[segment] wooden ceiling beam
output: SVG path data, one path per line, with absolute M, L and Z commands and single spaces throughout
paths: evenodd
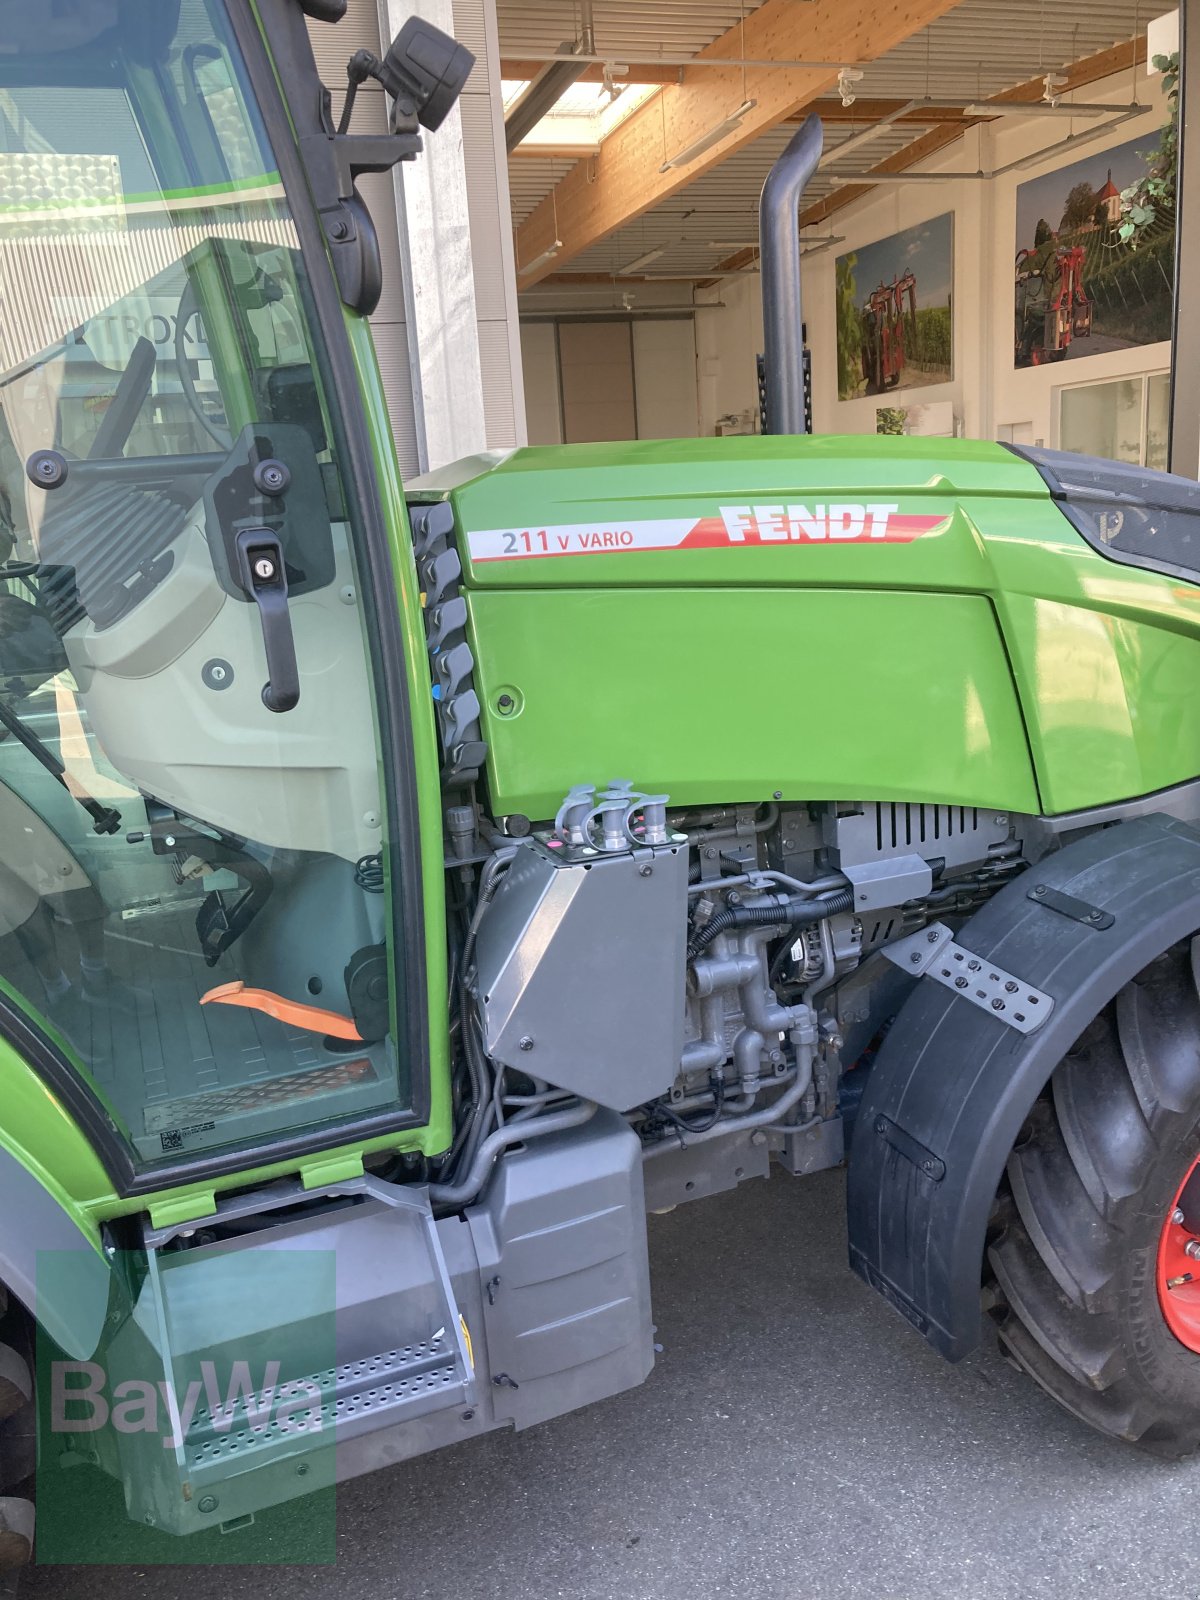
M 954 7 L 960 0 L 818 0 L 798 6 L 791 0 L 768 0 L 700 53 L 707 62 L 729 61 L 730 65 L 685 70 L 681 82 L 669 84 L 613 129 L 598 155 L 576 164 L 517 230 L 516 253 L 520 287 L 526 289 L 671 195 L 836 86 L 838 73 L 827 67 L 741 67 L 738 60 L 872 61 Z M 685 166 L 660 170 L 665 159 L 699 140 L 746 99 L 754 103 L 737 128 Z M 521 263 L 541 262 L 532 272 L 520 273 Z

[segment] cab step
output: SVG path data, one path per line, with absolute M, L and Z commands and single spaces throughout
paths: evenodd
M 146 1231 L 146 1270 L 136 1306 L 103 1356 L 113 1398 L 124 1384 L 164 1396 L 158 1430 L 113 1428 L 133 1517 L 177 1534 L 242 1519 L 271 1504 L 334 1482 L 336 1449 L 359 1435 L 454 1407 L 474 1405 L 476 1384 L 470 1339 L 446 1265 L 427 1191 L 357 1175 L 315 1194 L 293 1180 L 218 1203 L 215 1216 Z

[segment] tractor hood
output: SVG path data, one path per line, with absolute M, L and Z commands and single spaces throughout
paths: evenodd
M 1196 777 L 1200 760 L 1200 584 L 1183 580 L 1195 518 L 1172 515 L 1171 561 L 1161 563 L 1162 516 L 1130 517 L 1126 484 L 1120 526 L 1099 488 L 999 445 L 948 439 L 786 436 L 540 448 L 466 462 L 412 488 L 412 499 L 451 501 L 494 812 L 548 817 L 571 785 L 627 776 L 644 792 L 668 792 L 676 804 L 833 800 L 917 801 L 1053 814 L 1120 801 Z M 1195 496 L 1180 480 L 1146 473 L 1150 493 Z M 1150 557 L 1125 537 L 1144 523 L 1154 536 Z M 1078 461 L 1096 476 L 1112 465 Z
M 1045 527 L 1061 531 L 1061 520 L 1036 469 L 1000 446 L 957 441 L 851 436 L 847 437 L 760 437 L 589 445 L 519 450 L 506 457 L 474 459 L 420 485 L 450 492 L 461 533 L 459 544 L 469 587 L 565 587 L 643 584 L 857 584 L 963 583 L 979 577 L 980 548 L 968 525 L 972 509 L 999 499 L 1039 502 Z

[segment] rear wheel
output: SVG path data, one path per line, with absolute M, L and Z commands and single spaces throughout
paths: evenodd
M 34 1525 L 34 1505 L 31 1499 L 23 1497 L 0 1497 L 0 1596 L 16 1593 L 16 1576 L 30 1561 L 33 1547 Z
M 18 1304 L 8 1302 L 5 1289 L 0 1284 L 0 1597 L 15 1593 L 16 1575 L 31 1560 L 34 1532 L 33 1482 L 36 1464 L 35 1401 L 33 1386 L 32 1329 L 28 1316 Z
M 1200 1262 L 1186 1252 L 1200 1233 L 1200 1134 L 1199 940 L 1174 948 L 1137 977 L 1096 1020 L 1059 1065 L 1011 1154 L 994 1210 L 985 1273 L 985 1296 L 1006 1352 L 1058 1402 L 1095 1428 L 1160 1454 L 1176 1458 L 1200 1448 Z

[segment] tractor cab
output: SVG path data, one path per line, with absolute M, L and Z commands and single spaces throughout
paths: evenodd
M 0 808 L 15 840 L 0 877 L 0 981 L 72 1065 L 64 1091 L 107 1130 L 115 1158 L 140 1172 L 251 1151 L 282 1137 L 327 1140 L 349 1125 L 427 1120 L 420 1052 L 423 953 L 401 651 L 382 647 L 372 563 L 388 562 L 384 539 L 367 527 L 344 406 L 305 253 L 321 243 L 298 217 L 251 81 L 247 54 L 225 4 L 125 1 L 46 16 L 5 4 L 0 74 L 0 273 L 9 289 L 0 320 L 0 514 L 7 559 L 0 571 Z

